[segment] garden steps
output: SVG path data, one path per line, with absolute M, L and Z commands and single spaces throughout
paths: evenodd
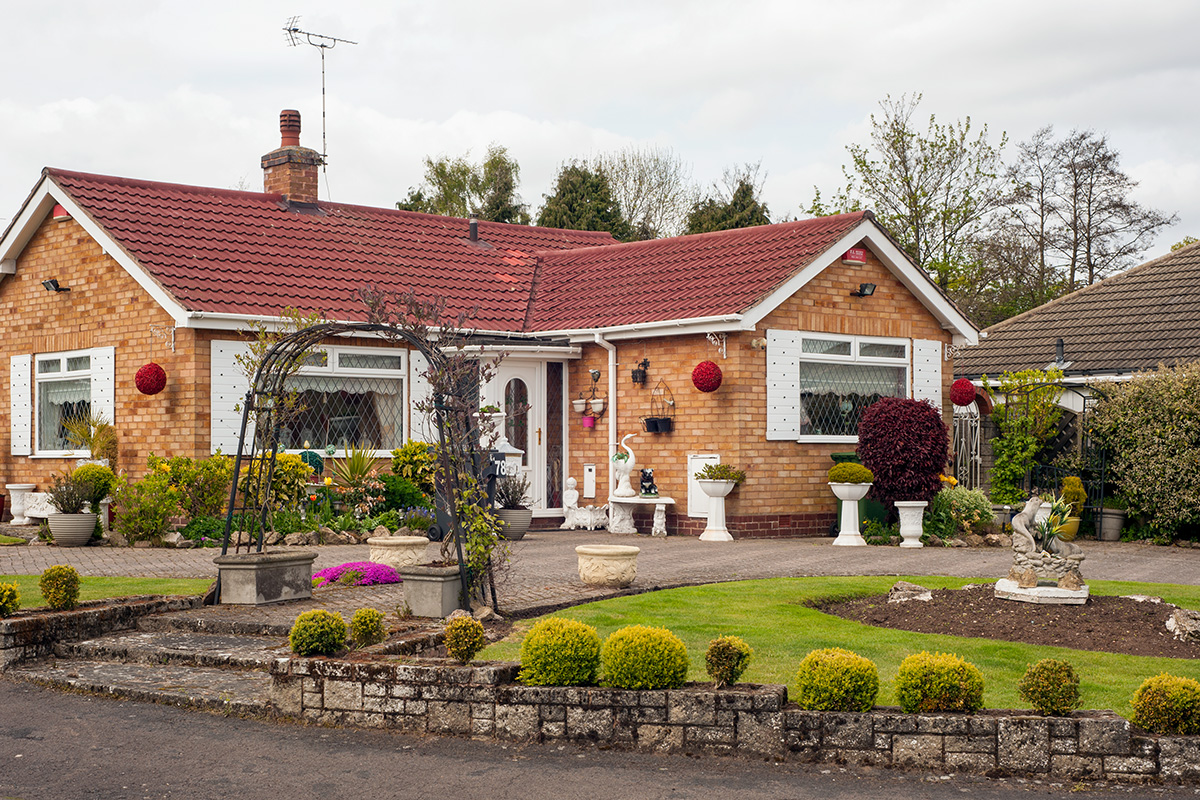
M 58 658 L 132 663 L 189 665 L 198 667 L 266 670 L 272 660 L 290 655 L 286 636 L 256 636 L 212 633 L 169 631 L 140 631 L 116 633 L 84 641 L 58 643 L 54 653 Z

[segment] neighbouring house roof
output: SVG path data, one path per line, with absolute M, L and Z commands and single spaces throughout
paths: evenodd
M 366 286 L 445 299 L 452 311 L 476 309 L 472 324 L 485 331 L 587 338 L 598 330 L 629 336 L 652 324 L 672 332 L 686 332 L 679 322 L 749 328 L 824 269 L 838 264 L 843 251 L 864 242 L 959 340 L 974 341 L 976 329 L 905 254 L 868 212 L 621 245 L 610 234 L 480 222 L 478 241 L 470 241 L 468 220 L 338 203 L 289 204 L 282 195 L 204 188 L 48 169 L 0 241 L 0 273 L 15 271 L 16 257 L 56 203 L 62 205 L 176 320 L 178 325 L 242 327 L 245 318 L 276 318 L 285 307 L 320 311 L 331 320 L 358 321 L 366 314 L 357 292 Z
M 1064 339 L 1064 375 L 1125 374 L 1200 360 L 1200 244 L 1192 245 L 1091 285 L 986 329 L 979 345 L 963 349 L 955 360 L 958 375 L 975 378 L 1032 368 L 1042 369 L 1056 363 L 1056 340 Z

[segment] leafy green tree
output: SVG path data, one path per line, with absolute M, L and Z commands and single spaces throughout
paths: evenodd
M 1174 252 L 1188 246 L 1196 243 L 1200 240 L 1195 237 L 1188 235 L 1181 240 L 1171 245 L 1171 251 Z
M 577 161 L 564 164 L 558 174 L 553 193 L 545 196 L 545 202 L 538 214 L 537 226 L 590 231 L 608 231 L 618 240 L 629 241 L 634 238 L 634 230 L 624 216 L 620 205 L 613 196 L 607 175 L 602 168 L 592 169 L 586 163 Z
M 437 159 L 425 158 L 425 182 L 423 186 L 410 188 L 407 198 L 397 203 L 397 209 L 457 217 L 467 217 L 471 212 L 488 221 L 522 224 L 529 224 L 530 216 L 517 191 L 520 167 L 503 146 L 493 143 L 488 149 L 485 159 L 479 164 L 471 163 L 466 156 L 454 158 L 443 156 Z
M 720 184 L 714 184 L 708 195 L 694 204 L 687 217 L 685 232 L 689 234 L 704 233 L 770 224 L 769 208 L 759 199 L 762 181 L 759 177 L 760 164 L 748 164 L 741 167 L 727 169 Z
M 993 502 L 1015 505 L 1025 502 L 1025 479 L 1040 452 L 1054 434 L 1062 412 L 1057 402 L 1062 390 L 1058 384 L 1064 375 L 1060 369 L 1052 368 L 1045 370 L 1031 369 L 1013 373 L 1006 372 L 1000 378 L 998 389 L 994 391 L 984 375 L 983 388 L 993 397 L 999 395 L 1003 402 L 997 403 L 991 416 L 1001 434 L 991 441 L 994 458 L 990 479 L 990 496 Z

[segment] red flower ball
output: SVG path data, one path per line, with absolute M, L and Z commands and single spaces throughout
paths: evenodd
M 135 375 L 135 385 L 140 392 L 147 395 L 153 395 L 162 391 L 166 383 L 167 375 L 164 369 L 156 363 L 150 362 L 141 367 Z
M 692 380 L 696 388 L 703 392 L 712 392 L 717 390 L 722 382 L 722 372 L 718 365 L 711 361 L 702 361 L 693 369 Z
M 969 405 L 975 401 L 976 393 L 976 388 L 970 380 L 963 378 L 955 381 L 952 385 L 950 393 L 950 398 L 953 404 L 959 406 L 965 406 Z

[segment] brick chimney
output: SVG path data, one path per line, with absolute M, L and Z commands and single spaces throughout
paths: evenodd
M 283 110 L 280 114 L 281 144 L 279 148 L 263 156 L 261 162 L 264 173 L 264 192 L 282 195 L 287 201 L 314 204 L 318 201 L 318 168 L 323 162 L 321 155 L 312 149 L 301 147 L 298 140 L 301 128 L 299 111 L 294 110 Z

